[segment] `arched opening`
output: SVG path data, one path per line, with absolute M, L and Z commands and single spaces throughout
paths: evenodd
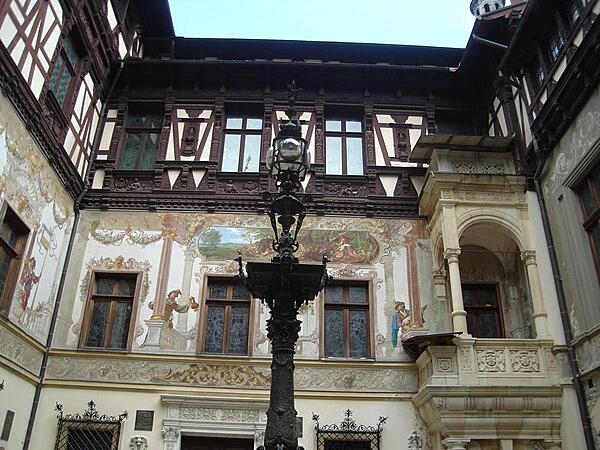
M 464 306 L 467 313 L 467 331 L 475 337 L 486 338 L 533 338 L 535 334 L 533 320 L 533 308 L 526 277 L 524 265 L 520 257 L 520 249 L 511 233 L 501 226 L 490 223 L 476 223 L 464 231 L 460 239 L 460 272 Z
M 499 4 L 496 2 L 494 4 L 494 10 L 496 10 L 500 8 Z
M 489 4 L 485 3 L 487 4 L 484 4 L 484 9 L 485 13 L 489 13 L 490 12 L 490 8 Z

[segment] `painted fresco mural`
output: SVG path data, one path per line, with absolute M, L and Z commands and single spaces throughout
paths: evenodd
M 33 337 L 43 342 L 46 338 L 55 301 L 56 291 L 65 250 L 72 222 L 72 201 L 63 189 L 56 176 L 47 165 L 43 156 L 4 97 L 0 95 L 0 190 L 2 203 L 6 202 L 19 216 L 30 230 L 21 266 L 9 311 L 9 319 Z
M 273 256 L 271 228 L 267 217 L 246 215 L 204 214 L 114 213 L 83 211 L 76 244 L 79 251 L 74 257 L 83 269 L 68 282 L 77 285 L 66 291 L 62 303 L 70 308 L 70 320 L 59 326 L 69 328 L 61 345 L 67 348 L 77 346 L 88 295 L 88 286 L 95 269 L 143 272 L 142 283 L 136 311 L 133 351 L 184 354 L 197 352 L 198 335 L 202 327 L 202 314 L 207 278 L 213 276 L 235 276 L 238 264 L 233 260 L 241 253 L 245 260 L 267 260 Z M 329 271 L 336 280 L 362 280 L 370 283 L 372 315 L 376 322 L 371 325 L 375 356 L 379 359 L 397 359 L 403 357 L 398 338 L 411 328 L 422 326 L 423 314 L 431 296 L 431 275 L 419 275 L 418 267 L 432 267 L 424 220 L 385 220 L 311 217 L 306 219 L 299 237 L 300 246 L 298 256 L 302 262 L 320 262 L 324 253 L 330 258 Z M 318 298 L 300 310 L 302 325 L 297 351 L 298 358 L 318 358 L 320 354 L 320 339 L 322 324 L 322 301 Z M 253 357 L 270 357 L 265 328 L 269 309 L 256 301 L 251 303 L 253 326 L 250 351 Z

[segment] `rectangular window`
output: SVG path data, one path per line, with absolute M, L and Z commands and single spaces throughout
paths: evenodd
M 129 111 L 126 124 L 126 136 L 121 158 L 119 168 L 123 170 L 153 170 L 155 165 L 156 157 L 158 152 L 164 116 L 163 112 L 143 112 Z
M 262 118 L 238 115 L 240 116 L 232 116 L 227 118 L 225 124 L 224 140 L 221 169 L 224 172 L 258 172 L 259 168 L 261 153 L 262 123 Z
M 137 283 L 137 274 L 95 273 L 91 297 L 87 306 L 84 330 L 82 343 L 84 347 L 111 349 L 126 349 L 129 341 L 130 325 Z
M 0 228 L 0 311 L 4 313 L 8 312 L 16 283 L 20 264 L 23 254 L 29 231 L 25 225 L 11 208 L 7 206 Z
M 582 207 L 584 217 L 583 228 L 588 233 L 594 259 L 599 277 L 600 277 L 600 165 L 597 165 L 579 186 L 578 191 L 579 196 Z
M 548 45 L 549 52 L 552 63 L 557 60 L 564 45 L 564 40 L 561 34 L 557 32 L 550 37 Z
M 233 279 L 208 279 L 207 292 L 205 301 L 204 338 L 203 352 L 242 355 L 248 354 L 248 345 L 250 314 L 250 294 L 247 289 Z
M 62 47 L 58 55 L 51 73 L 48 89 L 52 92 L 59 105 L 64 108 L 66 101 L 70 96 L 74 90 L 74 83 L 76 80 L 81 58 L 77 50 L 71 37 L 68 36 L 64 39 Z
M 348 120 L 338 119 L 336 120 L 326 120 L 325 125 L 325 168 L 326 174 L 352 175 L 364 175 L 363 141 L 363 129 L 362 122 L 358 120 Z
M 467 314 L 467 322 L 468 332 L 475 337 L 484 338 L 495 338 L 504 337 L 497 292 L 497 284 L 462 284 L 462 291 L 465 310 Z
M 368 283 L 345 283 L 343 284 L 332 284 L 326 287 L 324 297 L 325 357 L 333 357 L 368 358 L 370 353 L 369 338 L 369 314 Z

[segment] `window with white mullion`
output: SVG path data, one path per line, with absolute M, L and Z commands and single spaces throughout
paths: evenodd
M 326 120 L 325 125 L 325 134 L 326 138 L 325 147 L 325 169 L 327 174 L 340 175 L 364 175 L 363 132 L 362 122 L 357 120 L 351 120 L 337 119 L 335 120 Z
M 224 172 L 247 172 L 254 173 L 259 171 L 261 152 L 262 124 L 262 118 L 242 116 L 234 116 L 226 119 L 222 157 L 221 170 Z

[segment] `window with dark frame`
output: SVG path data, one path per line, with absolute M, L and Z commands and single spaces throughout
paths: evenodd
M 556 62 L 564 45 L 564 40 L 562 36 L 559 32 L 557 32 L 550 36 L 548 43 L 548 49 L 550 57 L 552 63 Z
M 5 211 L 0 230 L 0 312 L 7 313 L 10 307 L 10 302 L 12 298 L 18 275 L 20 264 L 29 232 L 29 230 L 12 209 L 7 205 Z
M 349 120 L 343 119 L 326 119 L 325 124 L 325 170 L 326 174 L 339 175 L 364 175 L 363 129 L 362 121 L 354 119 Z
M 583 227 L 588 235 L 598 275 L 600 278 L 600 164 L 598 164 L 587 176 L 580 184 L 577 190 L 581 204 L 583 213 Z
M 66 36 L 62 43 L 62 47 L 58 55 L 51 72 L 48 88 L 52 93 L 60 107 L 64 109 L 67 99 L 71 96 L 75 89 L 75 85 L 77 78 L 82 58 L 71 36 Z
M 125 140 L 118 168 L 122 170 L 154 170 L 156 158 L 158 152 L 164 116 L 163 112 L 130 110 L 127 115 L 125 130 Z
M 580 11 L 579 0 L 569 0 L 567 7 L 566 12 L 568 23 L 573 28 L 577 23 L 581 15 Z
M 262 129 L 263 119 L 257 116 L 241 115 L 233 115 L 226 118 L 225 125 L 221 167 L 221 171 L 225 172 L 254 173 L 259 171 L 260 160 L 261 156 L 261 147 Z
M 325 288 L 324 297 L 324 316 L 325 346 L 324 357 L 368 358 L 370 354 L 369 335 L 369 314 L 368 283 L 364 282 L 333 283 Z
M 467 316 L 467 324 L 468 332 L 475 337 L 484 338 L 499 338 L 504 336 L 500 310 L 497 286 L 496 284 L 462 284 L 462 290 L 464 306 Z
M 138 277 L 137 274 L 109 273 L 102 273 L 96 272 L 93 276 L 92 292 L 87 307 L 85 318 L 84 332 L 82 336 L 82 347 L 123 350 L 127 348 L 130 331 L 130 325 Z
M 207 291 L 205 302 L 204 333 L 202 352 L 211 353 L 242 355 L 248 355 L 248 347 L 250 316 L 250 295 L 246 288 L 232 278 L 208 278 Z

